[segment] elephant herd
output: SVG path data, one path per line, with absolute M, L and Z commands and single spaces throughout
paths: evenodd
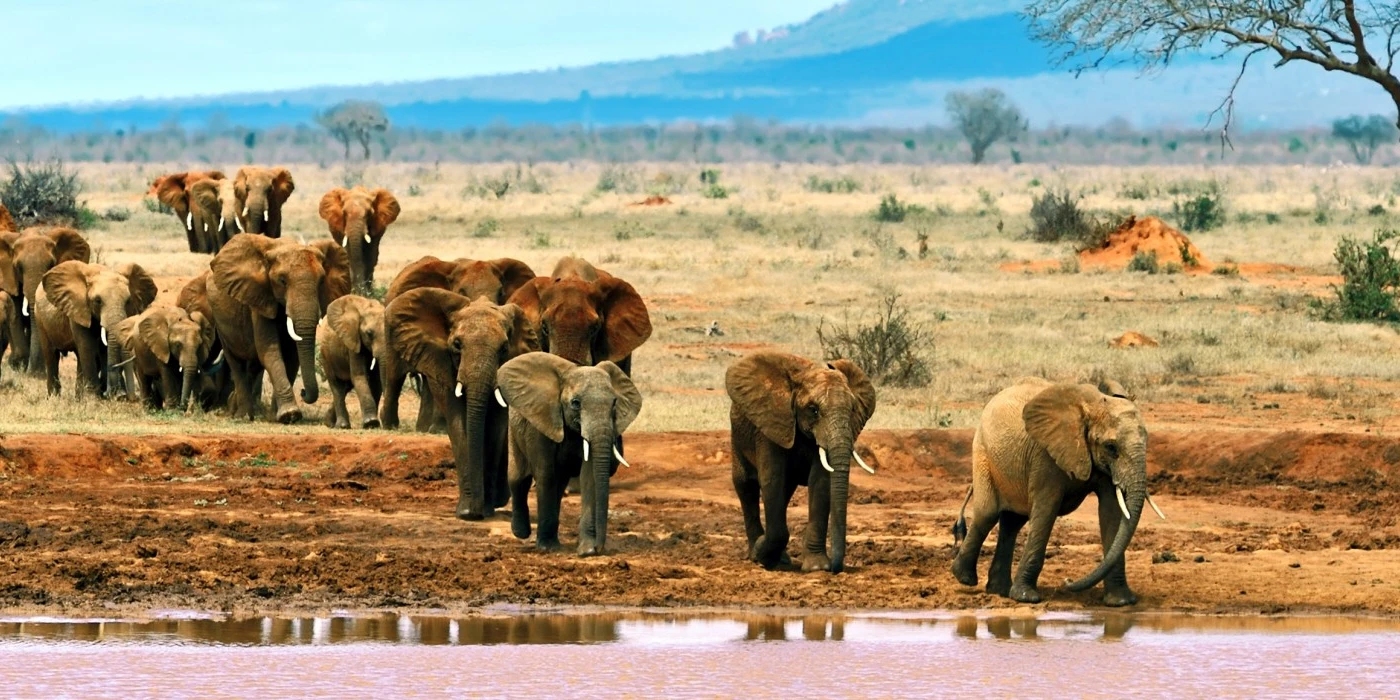
M 291 174 L 280 168 L 242 168 L 231 182 L 218 171 L 177 173 L 158 178 L 150 191 L 180 216 L 192 251 L 211 254 L 208 269 L 181 288 L 175 306 L 153 305 L 157 285 L 138 264 L 92 265 L 90 246 L 76 230 L 59 227 L 0 233 L 0 354 L 9 343 L 11 368 L 46 369 L 50 394 L 60 393 L 58 359 L 65 352 L 77 355 L 79 392 L 144 401 L 153 408 L 223 410 L 238 418 L 257 418 L 266 381 L 271 383 L 271 417 L 282 423 L 298 422 L 319 398 L 318 363 L 332 394 L 326 425 L 350 429 L 349 396 L 358 403 L 360 428 L 398 428 L 401 391 L 411 377 L 421 397 L 416 429 L 447 432 L 457 472 L 457 518 L 480 521 L 510 503 L 512 533 L 523 540 L 533 534 L 527 495 L 536 488 L 536 547 L 558 550 L 560 506 L 571 478 L 582 490 L 577 551 L 582 557 L 606 551 L 611 477 L 626 462 L 622 435 L 642 411 L 643 398 L 631 378 L 633 354 L 653 333 L 647 304 L 631 284 L 577 257 L 564 257 L 544 276 L 522 261 L 422 258 L 406 266 L 389 284 L 382 303 L 371 296 L 380 243 L 401 209 L 387 190 L 335 189 L 323 195 L 318 210 L 332 236 L 308 243 L 281 238 L 281 207 L 293 190 Z M 973 484 L 953 532 L 959 548 L 951 568 L 959 583 L 976 585 L 980 550 L 993 525 L 1001 528 L 986 588 L 1025 603 L 1040 601 L 1037 583 L 1053 521 L 1075 510 L 1090 492 L 1098 496 L 1103 563 L 1069 588 L 1082 591 L 1103 581 L 1109 606 L 1136 602 L 1124 575 L 1124 554 L 1146 505 L 1156 509 L 1146 491 L 1146 432 L 1132 399 L 1113 381 L 1099 387 L 1022 379 L 989 401 L 973 441 Z M 876 409 L 876 390 L 864 371 L 849 360 L 814 361 L 783 352 L 759 351 L 735 361 L 724 376 L 730 407 L 733 484 L 742 510 L 749 559 L 769 569 L 789 565 L 787 509 L 798 486 L 807 486 L 808 519 L 801 549 L 801 570 L 840 572 L 845 568 L 851 466 L 874 472 L 856 451 L 856 440 Z M 1012 562 L 1016 535 L 1029 522 L 1029 535 L 1014 576 Z

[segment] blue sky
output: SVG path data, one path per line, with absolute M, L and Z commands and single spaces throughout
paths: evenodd
M 735 32 L 798 22 L 833 4 L 834 0 L 460 0 L 329 1 L 243 0 L 236 2 L 158 2 L 154 0 L 16 0 L 3 9 L 6 57 L 0 71 L 0 108 L 154 98 L 481 75 L 704 51 L 727 45 Z

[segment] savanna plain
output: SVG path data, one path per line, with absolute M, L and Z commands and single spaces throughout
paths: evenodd
M 315 206 L 327 189 L 361 183 L 394 191 L 404 212 L 386 234 L 376 277 L 381 286 L 418 257 L 518 258 L 545 275 L 560 257 L 574 253 L 631 282 L 647 301 L 655 332 L 634 355 L 633 373 L 646 404 L 628 435 L 628 468 L 614 478 L 610 555 L 580 560 L 569 549 L 578 513 L 577 495 L 564 501 L 565 553 L 541 553 L 511 536 L 508 515 L 473 523 L 454 519 L 455 478 L 446 436 L 400 431 L 332 431 L 313 417 L 296 426 L 235 420 L 221 414 L 152 413 L 135 404 L 46 395 L 43 381 L 5 369 L 0 386 L 0 513 L 0 605 L 13 610 L 78 612 L 178 607 L 241 612 L 343 608 L 469 608 L 492 603 L 801 608 L 1002 608 L 1019 604 L 958 585 L 950 573 L 953 524 L 969 483 L 970 442 L 983 403 L 1018 377 L 1121 382 L 1134 396 L 1150 431 L 1149 487 L 1169 519 L 1144 522 L 1126 558 L 1140 611 L 1400 613 L 1400 435 L 1396 330 L 1384 325 L 1328 322 L 1315 307 L 1341 280 L 1332 254 L 1339 238 L 1400 225 L 1400 178 L 1382 168 L 1267 166 L 1166 167 L 685 165 L 572 163 L 543 165 L 288 165 L 297 185 L 284 210 L 284 236 L 326 237 Z M 905 321 L 925 333 L 918 353 L 930 372 L 920 386 L 883 386 L 859 449 L 878 474 L 853 477 L 846 573 L 765 571 L 745 559 L 744 530 L 730 475 L 725 367 L 753 349 L 778 349 L 820 358 L 823 335 L 874 323 L 890 299 Z M 1082 206 L 1105 217 L 1172 215 L 1193 192 L 1220 192 L 1225 214 L 1218 227 L 1187 233 L 1215 271 L 1164 265 L 1155 273 L 1082 265 L 1070 243 L 1039 243 L 1027 237 L 1032 199 L 1049 187 L 1083 194 Z M 113 215 L 86 232 L 99 263 L 137 262 L 157 277 L 162 304 L 207 267 L 209 257 L 188 252 L 179 222 L 143 201 L 151 179 L 190 164 L 78 166 L 88 208 Z M 1101 553 L 1094 509 L 1087 506 L 1055 525 L 1036 610 L 1076 610 L 1098 605 L 1099 592 L 1068 594 L 1053 585 L 1093 569 Z M 789 510 L 795 549 L 807 516 L 801 489 Z M 1112 342 L 1131 331 L 1157 343 L 1119 348 Z M 905 215 L 878 217 L 881 201 L 892 194 Z M 412 426 L 417 395 L 407 393 L 404 425 Z M 73 386 L 72 358 L 64 361 L 65 387 Z

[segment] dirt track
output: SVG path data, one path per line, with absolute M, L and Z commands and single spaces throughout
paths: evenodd
M 838 575 L 764 571 L 742 560 L 742 523 L 728 474 L 728 437 L 722 433 L 639 433 L 628 440 L 631 469 L 620 472 L 613 488 L 612 556 L 581 560 L 568 551 L 576 531 L 578 497 L 565 500 L 563 553 L 542 554 L 510 536 L 507 516 L 471 524 L 451 517 L 456 492 L 446 438 L 405 434 L 157 436 L 16 435 L 0 437 L 0 547 L 10 550 L 0 565 L 0 608 L 72 613 L 176 607 L 241 611 L 403 607 L 453 609 L 490 603 L 964 609 L 1017 605 L 958 585 L 947 571 L 952 550 L 949 530 L 967 483 L 970 431 L 867 431 L 860 442 L 872 448 L 879 475 L 854 475 L 847 574 Z M 1142 600 L 1137 609 L 1213 612 L 1345 611 L 1400 615 L 1400 503 L 1393 488 L 1400 476 L 1400 439 L 1333 433 L 1194 432 L 1154 431 L 1149 469 L 1154 497 L 1172 519 L 1144 522 L 1129 554 L 1129 577 Z M 1092 569 L 1099 555 L 1095 508 L 1090 504 L 1056 526 L 1042 582 L 1048 609 L 1078 609 L 1097 604 L 1097 593 L 1053 593 L 1054 584 Z M 800 490 L 789 515 L 795 534 L 805 525 L 805 496 Z M 1168 551 L 1176 560 L 1153 564 Z

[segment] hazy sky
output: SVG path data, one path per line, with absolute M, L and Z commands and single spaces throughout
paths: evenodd
M 4 3 L 5 55 L 0 61 L 0 108 L 281 89 L 319 85 L 401 81 L 540 69 L 708 50 L 727 45 L 735 32 L 797 22 L 832 4 L 834 0 L 400 0 L 377 2 L 362 0 L 240 0 L 236 2 L 158 2 L 154 0 L 20 0 Z

